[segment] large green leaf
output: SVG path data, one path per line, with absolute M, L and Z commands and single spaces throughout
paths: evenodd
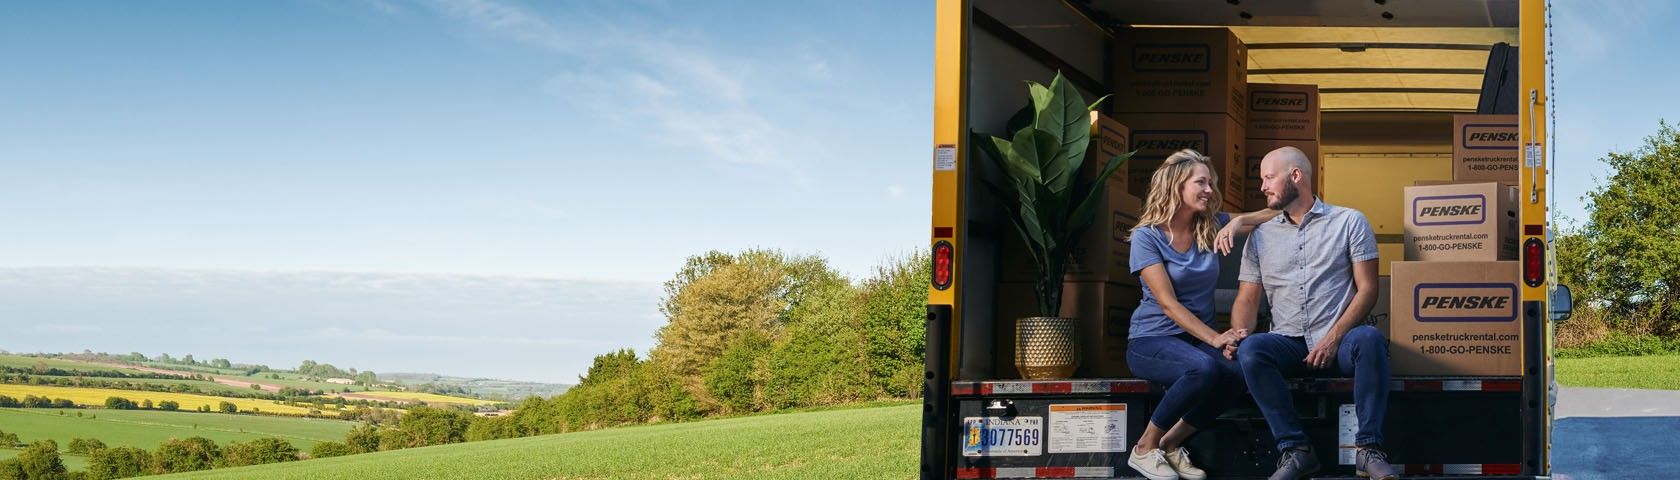
M 1041 168 L 1045 182 L 1054 192 L 1066 190 L 1076 174 L 1088 147 L 1090 128 L 1089 112 L 1079 91 L 1065 77 L 1058 73 L 1049 86 L 1033 90 L 1036 111 L 1035 128 L 1050 132 L 1059 144 L 1060 154 L 1047 159 Z
M 1089 226 L 1098 207 L 1096 204 L 1101 202 L 1102 194 L 1107 184 L 1106 180 L 1137 152 L 1133 151 L 1111 158 L 1093 182 L 1084 197 L 1072 211 L 1070 217 L 1072 226 L 1077 227 L 1069 231 L 1074 234 L 1075 238 Z

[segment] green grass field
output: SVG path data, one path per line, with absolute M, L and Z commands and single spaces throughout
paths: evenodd
M 42 364 L 50 368 L 56 368 L 75 371 L 120 371 L 126 373 L 140 374 L 145 372 L 113 365 L 99 364 L 52 358 L 42 358 L 13 355 L 0 355 L 0 366 L 19 368 L 30 368 L 38 364 Z
M 356 423 L 346 421 L 322 419 L 188 412 L 34 409 L 0 409 L 0 430 L 17 434 L 23 443 L 44 439 L 56 440 L 62 452 L 73 438 L 96 438 L 110 446 L 130 446 L 151 450 L 167 439 L 201 436 L 223 444 L 236 441 L 243 442 L 265 437 L 279 437 L 304 450 L 322 441 L 343 441 L 345 435 Z
M 482 479 L 699 479 L 734 478 L 797 479 L 825 478 L 866 479 L 882 478 L 905 479 L 916 476 L 920 405 L 891 406 L 770 415 L 686 423 L 632 427 L 496 441 L 477 442 L 250 467 L 206 471 L 155 478 L 182 479 Z
M 1654 389 L 1680 390 L 1680 355 L 1655 355 L 1651 356 L 1574 358 L 1557 359 L 1555 367 L 1558 383 L 1565 386 L 1588 387 Z

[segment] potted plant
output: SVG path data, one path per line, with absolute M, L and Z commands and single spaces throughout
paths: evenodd
M 1066 263 L 1077 241 L 1093 222 L 1095 212 L 1101 208 L 1106 181 L 1135 151 L 1109 158 L 1093 179 L 1080 181 L 1078 173 L 1084 163 L 1091 132 L 1091 111 L 1107 97 L 1087 105 L 1079 92 L 1058 72 L 1048 86 L 1029 81 L 1030 103 L 1008 121 L 1005 138 L 971 132 L 971 143 L 993 160 L 1003 174 L 1005 186 L 987 181 L 987 187 L 1004 203 L 1008 217 L 1038 268 L 1035 290 L 1039 316 L 1017 319 L 1016 363 L 1024 378 L 1063 378 L 1071 375 L 1081 359 L 1077 340 L 1078 320 L 1059 316 Z

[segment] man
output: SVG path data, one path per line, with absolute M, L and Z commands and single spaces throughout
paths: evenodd
M 1376 480 L 1392 480 L 1398 476 L 1381 449 L 1383 421 L 1391 385 L 1386 339 L 1373 327 L 1360 325 L 1377 299 L 1378 251 L 1371 226 L 1359 211 L 1327 204 L 1316 197 L 1311 163 L 1300 149 L 1285 147 L 1268 153 L 1260 163 L 1261 189 L 1270 207 L 1284 213 L 1257 228 L 1250 236 L 1242 257 L 1239 291 L 1232 312 L 1233 328 L 1253 330 L 1262 292 L 1270 301 L 1273 323 L 1269 332 L 1252 335 L 1224 351 L 1237 359 L 1249 387 L 1270 427 L 1282 456 L 1272 480 L 1296 480 L 1316 472 L 1320 466 L 1297 417 L 1285 378 L 1333 369 L 1341 375 L 1354 377 L 1354 395 L 1358 420 L 1356 470 Z

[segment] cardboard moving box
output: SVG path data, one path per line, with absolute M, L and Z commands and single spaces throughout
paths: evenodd
M 1133 28 L 1118 33 L 1118 47 L 1115 51 L 1115 97 L 1110 103 L 1115 113 L 1216 113 L 1230 116 L 1240 124 L 1247 120 L 1247 47 L 1226 28 Z
M 1246 128 L 1247 136 L 1252 139 L 1303 140 L 1315 142 L 1320 141 L 1320 103 L 1317 85 L 1303 84 L 1269 84 L 1249 83 L 1248 88 L 1249 105 Z
M 1231 118 L 1220 114 L 1121 114 L 1116 117 L 1131 130 L 1131 147 L 1138 152 L 1129 163 L 1129 192 L 1146 200 L 1152 175 L 1167 157 L 1183 149 L 1191 149 L 1208 156 L 1213 162 L 1220 184 L 1219 188 L 1225 204 L 1241 205 L 1246 181 L 1243 153 L 1245 149 L 1242 125 Z
M 1486 183 L 1413 186 L 1403 188 L 1406 219 L 1404 229 L 1405 259 L 1409 261 L 1480 261 L 1513 260 L 1517 259 L 1517 188 L 1514 184 Z
M 1081 364 L 1074 376 L 1080 378 L 1122 378 L 1131 376 L 1125 357 L 1130 320 L 1141 299 L 1141 288 L 1134 286 L 1100 282 L 1069 282 L 1064 284 L 1060 315 L 1079 319 L 1082 327 L 1077 337 L 1081 339 Z M 997 378 L 1012 379 L 1021 376 L 1014 365 L 1015 345 L 1015 319 L 1038 316 L 1033 283 L 998 283 L 994 358 Z
M 1110 181 L 1104 194 L 1105 209 L 1098 212 L 1091 226 L 1080 239 L 1078 245 L 1071 251 L 1064 277 L 1069 282 L 1108 282 L 1138 286 L 1139 280 L 1129 272 L 1129 256 L 1131 247 L 1130 230 L 1137 224 L 1142 207 L 1142 200 L 1127 193 L 1120 182 Z M 1018 234 L 1011 227 L 1005 234 L 1001 279 L 1005 282 L 1034 282 L 1038 275 L 1038 266 L 1027 253 Z
M 1091 135 L 1085 160 L 1081 165 L 1078 178 L 1083 182 L 1090 182 L 1101 172 L 1101 168 L 1111 159 L 1129 152 L 1130 130 L 1112 117 L 1093 110 L 1091 114 Z M 1107 180 L 1124 185 L 1127 180 L 1128 168 L 1120 167 Z
M 1516 115 L 1455 115 L 1454 119 L 1453 142 L 1453 179 L 1458 180 L 1484 180 L 1517 183 L 1520 170 L 1520 138 Z
M 1390 318 L 1391 366 L 1393 375 L 1519 375 L 1521 368 L 1521 331 L 1519 287 L 1519 261 L 1494 262 L 1396 262 L 1393 266 Z
M 1244 160 L 1245 182 L 1245 194 L 1240 205 L 1245 212 L 1267 208 L 1265 197 L 1261 191 L 1260 167 L 1264 156 L 1274 150 L 1287 146 L 1291 146 L 1301 149 L 1311 161 L 1313 170 L 1314 184 L 1318 191 L 1323 192 L 1323 164 L 1318 142 L 1301 140 L 1280 140 L 1248 138 L 1245 144 Z

